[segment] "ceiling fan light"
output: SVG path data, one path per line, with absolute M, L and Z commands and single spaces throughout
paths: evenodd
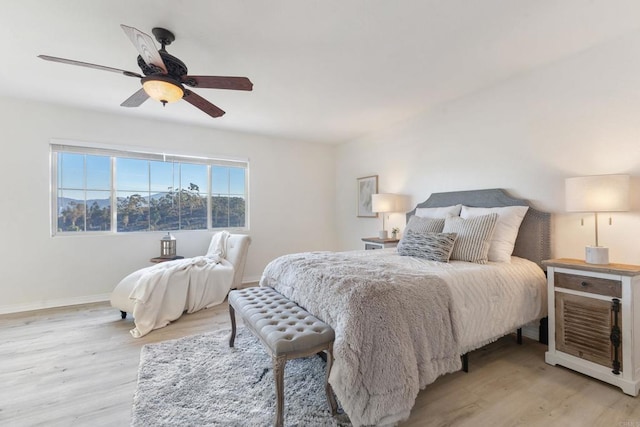
M 184 92 L 181 86 L 169 78 L 161 76 L 150 76 L 142 79 L 142 87 L 149 97 L 164 104 L 180 100 L 184 96 Z

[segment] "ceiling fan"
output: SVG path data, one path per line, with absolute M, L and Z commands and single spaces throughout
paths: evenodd
M 183 99 L 212 117 L 219 117 L 225 114 L 223 110 L 208 101 L 185 87 L 252 91 L 253 83 L 247 77 L 196 76 L 187 74 L 187 67 L 181 60 L 169 54 L 165 48 L 175 40 L 174 34 L 163 28 L 153 28 L 152 32 L 156 39 L 161 45 L 161 49 L 157 51 L 153 40 L 150 36 L 132 27 L 121 25 L 121 27 L 139 52 L 137 62 L 144 76 L 137 73 L 110 67 L 62 58 L 43 55 L 38 55 L 40 59 L 119 73 L 129 77 L 141 78 L 142 87 L 122 103 L 122 107 L 138 107 L 149 98 L 155 99 L 165 105 L 169 102 L 173 102 Z

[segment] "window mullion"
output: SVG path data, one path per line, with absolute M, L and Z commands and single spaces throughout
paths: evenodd
M 208 181 L 207 188 L 207 225 L 208 229 L 213 229 L 212 218 L 212 196 L 213 198 L 212 189 L 212 166 L 208 164 L 207 169 L 207 183 Z
M 244 195 L 243 193 L 244 199 L 244 227 L 249 228 L 249 171 L 246 167 L 244 170 Z
M 147 231 L 152 231 L 151 228 L 151 172 L 151 161 L 147 161 L 147 175 L 148 179 L 147 186 L 147 216 L 146 214 L 147 220 Z
M 87 218 L 88 214 L 87 203 L 88 202 L 87 195 L 87 157 L 85 154 L 83 157 L 83 192 L 84 200 L 83 207 L 84 205 L 83 226 L 83 231 L 87 232 Z
M 178 230 L 182 230 L 182 196 L 181 192 L 182 186 L 182 181 L 181 164 L 173 162 L 174 167 L 173 169 L 175 175 L 175 170 L 177 165 L 178 173 L 177 172 L 178 177 L 177 180 L 178 182 L 176 196 L 177 194 L 178 216 Z
M 231 226 L 230 225 L 231 201 L 231 170 L 232 169 L 228 168 L 227 187 L 227 214 L 226 212 L 227 220 L 227 227 Z
M 110 158 L 111 173 L 110 182 L 111 192 L 110 190 L 111 198 L 110 204 L 111 208 L 111 220 L 110 231 L 116 234 L 117 230 L 117 223 L 118 219 L 117 212 L 117 197 L 116 178 L 117 168 L 116 159 L 113 155 Z
M 58 174 L 58 152 L 51 152 L 51 162 L 52 166 L 51 171 L 51 176 L 52 182 L 55 182 L 55 186 L 52 186 L 51 192 L 56 194 L 52 194 L 51 203 L 51 235 L 54 236 L 58 231 L 58 223 L 59 219 L 58 206 L 58 200 L 60 184 Z

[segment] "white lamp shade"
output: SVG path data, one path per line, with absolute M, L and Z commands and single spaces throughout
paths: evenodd
M 566 210 L 569 212 L 604 212 L 625 211 L 629 211 L 629 185 L 630 179 L 629 175 L 601 175 L 595 176 L 568 178 L 565 180 L 566 202 Z
M 391 212 L 397 212 L 397 197 L 395 194 L 385 193 L 372 194 L 372 212 L 386 213 Z
M 410 200 L 409 196 L 405 195 L 401 195 L 397 194 L 396 197 L 396 208 L 395 212 L 406 212 L 410 210 L 411 210 L 410 204 Z

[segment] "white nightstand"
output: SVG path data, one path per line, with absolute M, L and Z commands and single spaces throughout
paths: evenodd
M 393 238 L 381 239 L 373 237 L 369 238 L 362 238 L 362 241 L 365 242 L 365 249 L 370 250 L 388 248 L 395 248 L 400 240 Z
M 640 266 L 619 264 L 596 265 L 573 259 L 556 259 L 546 261 L 548 280 L 549 334 L 549 347 L 544 360 L 551 365 L 561 365 L 619 387 L 627 394 L 637 397 L 640 386 Z

